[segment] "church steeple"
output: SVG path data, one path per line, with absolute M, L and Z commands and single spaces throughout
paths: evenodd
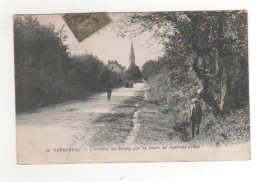
M 129 57 L 130 65 L 133 64 L 135 64 L 135 57 L 133 45 L 133 42 L 131 42 L 130 55 Z

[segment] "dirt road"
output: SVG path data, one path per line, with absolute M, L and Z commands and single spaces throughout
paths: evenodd
M 23 113 L 17 115 L 17 150 L 20 155 L 27 155 L 28 151 L 33 152 L 37 155 L 37 150 L 45 150 L 50 148 L 67 147 L 84 147 L 88 146 L 89 139 L 96 133 L 94 121 L 101 116 L 107 113 L 111 113 L 112 109 L 118 106 L 129 98 L 133 97 L 144 88 L 145 84 L 143 83 L 136 83 L 133 88 L 124 88 L 114 89 L 110 100 L 107 99 L 106 93 L 97 94 L 84 101 L 79 100 L 67 102 L 40 109 L 32 113 Z

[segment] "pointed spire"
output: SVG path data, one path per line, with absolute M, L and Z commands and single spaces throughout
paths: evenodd
M 133 64 L 135 64 L 135 57 L 133 45 L 133 41 L 131 41 L 130 55 L 129 57 L 130 65 Z

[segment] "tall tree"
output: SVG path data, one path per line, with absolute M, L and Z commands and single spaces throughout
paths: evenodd
M 133 64 L 132 63 L 127 71 L 128 71 L 128 72 L 132 77 L 134 81 L 137 81 L 141 79 L 142 78 L 142 74 L 139 67 L 137 65 Z
M 67 47 L 63 43 L 58 33 L 54 31 L 54 25 L 41 25 L 37 20 L 37 19 L 30 16 L 20 16 L 18 15 L 14 17 L 14 41 L 15 69 L 16 91 L 16 101 L 17 109 L 27 109 L 37 105 L 43 105 L 47 102 L 51 102 L 55 100 L 59 100 L 64 93 L 66 85 L 65 80 L 65 69 L 68 58 L 68 54 Z
M 202 98 L 212 109 L 214 115 L 216 116 L 229 113 L 230 109 L 248 102 L 248 93 L 247 38 L 247 13 L 244 11 L 228 11 L 222 12 L 167 12 L 145 13 L 134 13 L 130 18 L 122 22 L 126 25 L 122 28 L 121 33 L 126 34 L 130 32 L 136 36 L 147 31 L 151 32 L 153 36 L 151 40 L 161 41 L 165 46 L 165 55 L 174 62 L 179 61 L 178 65 L 182 65 L 185 67 L 189 65 L 201 83 L 202 86 L 200 94 Z M 140 29 L 131 30 L 131 27 L 135 27 L 138 25 Z M 238 90 L 239 94 L 233 94 L 234 90 Z M 177 54 L 180 59 L 174 60 Z

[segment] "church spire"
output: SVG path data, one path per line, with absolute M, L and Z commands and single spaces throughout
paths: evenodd
M 129 57 L 130 65 L 133 64 L 135 64 L 135 57 L 133 45 L 133 42 L 131 42 L 130 55 Z

